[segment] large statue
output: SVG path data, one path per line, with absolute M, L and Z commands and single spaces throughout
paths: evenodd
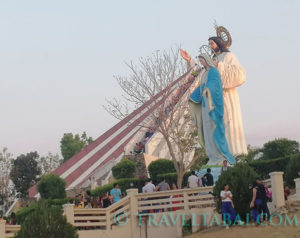
M 214 67 L 214 63 L 208 54 L 200 54 L 199 59 L 200 63 L 204 66 L 205 72 L 201 74 L 201 83 L 190 96 L 190 101 L 189 103 L 192 116 L 196 124 L 200 143 L 205 148 L 210 164 L 216 164 L 224 159 L 228 160 L 231 164 L 235 163 L 235 160 L 229 151 L 225 135 L 225 130 L 223 118 L 224 112 L 222 82 L 218 70 Z
M 224 111 L 224 115 L 225 133 L 228 145 L 230 152 L 234 155 L 243 154 L 247 154 L 247 147 L 244 134 L 241 112 L 240 107 L 239 96 L 236 88 L 244 83 L 246 79 L 245 71 L 241 66 L 238 61 L 234 54 L 228 50 L 231 44 L 231 37 L 228 31 L 223 27 L 216 27 L 217 33 L 217 37 L 209 37 L 209 44 L 211 48 L 215 51 L 217 60 L 215 64 L 221 76 L 223 91 Z M 184 59 L 187 60 L 191 67 L 194 67 L 194 62 L 186 51 L 181 51 L 181 54 Z

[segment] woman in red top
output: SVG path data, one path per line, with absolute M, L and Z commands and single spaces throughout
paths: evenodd
M 176 184 L 173 183 L 172 186 L 172 190 L 177 190 L 178 189 L 176 185 Z M 176 211 L 180 209 L 180 207 L 174 207 L 173 206 L 172 211 Z M 179 195 L 176 195 L 172 196 L 172 198 L 177 198 L 182 196 Z M 176 204 L 180 203 L 180 201 L 173 201 L 172 204 Z

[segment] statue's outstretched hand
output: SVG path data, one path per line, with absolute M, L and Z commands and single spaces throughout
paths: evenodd
M 192 61 L 191 60 L 191 58 L 189 54 L 185 51 L 181 49 L 180 48 L 180 53 L 182 58 L 186 60 L 188 62 Z

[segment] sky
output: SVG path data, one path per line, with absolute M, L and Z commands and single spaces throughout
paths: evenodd
M 237 1 L 239 0 L 213 1 L 187 0 L 137 0 L 117 1 L 87 0 L 54 0 L 50 1 L 30 0 L 0 0 L 0 108 L 1 112 L 0 135 L 0 148 L 7 147 L 9 152 L 15 155 L 36 151 L 41 155 L 60 152 L 60 140 L 64 133 L 86 133 L 95 139 L 118 122 L 101 107 L 106 104 L 105 98 L 121 97 L 121 91 L 113 75 L 128 75 L 129 71 L 125 63 L 131 60 L 137 62 L 138 58 L 148 56 L 157 50 L 167 50 L 179 44 L 193 56 L 197 55 L 200 46 L 207 43 L 208 36 L 215 36 L 214 21 L 230 30 L 233 42 L 231 49 L 247 72 L 247 82 L 238 88 L 247 143 L 256 146 L 261 146 L 266 142 L 276 138 L 285 137 L 300 141 L 300 114 L 299 110 L 300 92 L 299 60 L 300 44 L 300 1 L 294 0 Z

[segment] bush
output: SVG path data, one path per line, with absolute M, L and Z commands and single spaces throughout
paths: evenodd
M 27 216 L 36 210 L 37 208 L 38 203 L 34 202 L 36 203 L 32 203 L 30 206 L 26 207 L 23 207 L 16 213 L 17 221 L 18 224 L 22 224 L 25 220 Z M 46 201 L 51 205 L 55 206 L 59 206 L 61 208 L 64 203 L 65 205 L 68 201 L 68 199 L 66 198 L 62 199 L 58 199 L 48 200 Z
M 163 181 L 161 180 L 166 179 L 166 181 L 170 186 L 174 183 L 175 184 L 177 184 L 177 174 L 176 172 L 174 173 L 169 173 L 161 174 L 157 175 L 158 182 Z M 187 174 L 186 172 L 183 178 L 182 187 L 187 187 L 188 179 L 188 178 L 191 174 L 191 172 L 187 172 Z
M 45 200 L 41 199 L 35 206 L 35 210 L 29 213 L 26 217 L 22 225 L 20 230 L 15 237 L 20 238 L 36 237 L 51 238 L 53 237 L 58 238 L 78 238 L 76 230 L 72 225 L 68 223 L 65 216 L 63 216 L 61 207 L 57 206 L 52 206 Z
M 25 220 L 28 215 L 33 212 L 37 209 L 37 203 L 34 203 L 28 207 L 24 207 L 22 208 L 16 213 L 17 221 L 18 224 L 22 224 Z
M 157 175 L 161 174 L 170 173 L 176 172 L 176 170 L 172 161 L 171 160 L 163 159 L 159 159 L 155 161 L 154 161 L 149 164 L 148 169 L 151 179 L 152 177 L 153 182 L 157 182 L 159 181 L 157 177 Z
M 113 188 L 113 184 L 115 183 L 118 183 L 122 193 L 125 194 L 126 190 L 132 188 L 138 188 L 139 192 L 142 192 L 142 187 L 145 185 L 146 179 L 128 178 L 124 179 L 120 179 L 115 181 L 115 182 L 102 186 L 96 189 L 91 191 L 91 195 L 94 197 L 98 196 L 102 197 L 107 192 L 111 192 L 109 191 Z
M 254 169 L 258 174 L 261 179 L 265 179 L 269 178 L 269 173 L 277 171 L 285 171 L 285 170 L 290 159 L 290 156 L 289 156 L 281 158 L 268 160 L 258 160 L 248 163 L 248 165 Z
M 118 179 L 125 178 L 134 178 L 136 174 L 136 171 L 137 163 L 134 162 L 127 159 L 124 159 L 115 166 L 112 169 L 112 171 L 114 178 Z
M 66 198 L 66 194 L 65 189 L 66 182 L 61 178 L 57 175 L 53 174 L 48 174 L 50 175 L 43 175 L 40 181 L 37 185 L 37 189 L 41 196 L 41 198 L 48 199 L 61 199 Z
M 296 155 L 291 156 L 290 160 L 286 168 L 285 173 L 285 180 L 286 184 L 293 187 L 295 186 L 294 181 L 295 178 L 299 178 L 300 168 L 300 154 L 296 154 Z
M 283 157 L 300 152 L 299 149 L 299 144 L 297 141 L 291 140 L 284 138 L 280 138 L 282 139 L 276 139 L 272 141 L 270 141 L 264 144 L 263 147 L 262 151 L 263 153 L 263 159 L 271 159 Z
M 61 206 L 67 203 L 68 203 L 69 199 L 67 198 L 60 198 L 62 199 L 57 199 L 49 200 L 50 204 L 52 205 Z
M 236 212 L 239 214 L 242 219 L 245 219 L 246 214 L 250 212 L 250 203 L 252 199 L 252 191 L 253 190 L 249 189 L 249 185 L 253 183 L 258 176 L 256 172 L 250 167 L 246 164 L 236 164 L 235 166 L 222 173 L 219 178 L 214 187 L 213 194 L 214 194 L 218 212 L 221 213 L 221 205 L 222 201 L 221 200 L 220 193 L 224 188 L 225 185 L 228 184 L 233 195 L 233 201 L 235 208 Z

